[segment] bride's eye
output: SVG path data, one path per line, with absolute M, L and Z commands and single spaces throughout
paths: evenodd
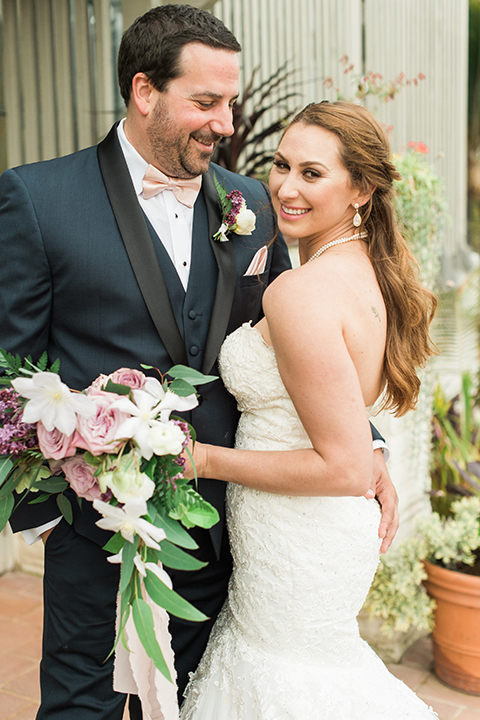
M 277 169 L 282 170 L 288 170 L 289 168 L 289 166 L 284 162 L 280 160 L 275 160 L 274 159 L 273 164 Z
M 321 177 L 321 173 L 317 172 L 319 171 L 311 170 L 306 170 L 304 173 L 305 176 L 309 179 L 316 179 Z

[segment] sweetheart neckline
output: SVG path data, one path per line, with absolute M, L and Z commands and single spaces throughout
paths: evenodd
M 241 328 L 244 328 L 248 330 L 253 330 L 255 333 L 260 339 L 265 347 L 269 348 L 274 354 L 275 352 L 274 347 L 267 342 L 259 330 L 257 330 L 255 326 L 252 325 L 252 320 L 249 321 L 242 324 Z

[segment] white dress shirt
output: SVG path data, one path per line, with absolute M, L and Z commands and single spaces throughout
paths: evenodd
M 119 140 L 140 205 L 144 211 L 167 251 L 176 269 L 185 291 L 187 287 L 191 263 L 191 255 L 193 216 L 193 208 L 189 208 L 179 202 L 173 192 L 167 189 L 147 200 L 142 196 L 142 183 L 148 164 L 135 149 L 128 140 L 124 131 L 124 119 L 119 124 L 117 130 Z

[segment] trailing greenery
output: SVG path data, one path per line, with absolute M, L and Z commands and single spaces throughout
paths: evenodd
M 430 631 L 433 626 L 433 612 L 436 604 L 426 593 L 423 583 L 427 576 L 422 561 L 427 560 L 443 565 L 452 570 L 461 570 L 463 566 L 472 566 L 477 558 L 475 552 L 480 546 L 480 497 L 469 497 L 452 503 L 452 517 L 443 518 L 437 513 L 422 518 L 417 522 L 415 535 L 406 540 L 396 549 L 383 556 L 364 607 L 370 617 L 376 616 L 383 619 L 382 631 L 389 637 L 396 631 L 406 631 L 412 626 Z
M 409 147 L 405 153 L 393 155 L 393 162 L 402 176 L 401 180 L 395 181 L 397 214 L 403 234 L 419 264 L 422 282 L 430 288 L 434 288 L 440 268 L 442 249 L 442 233 L 447 217 L 447 206 L 445 198 L 443 179 L 439 178 L 430 164 L 426 162 L 425 154 L 429 151 L 423 143 L 416 143 Z

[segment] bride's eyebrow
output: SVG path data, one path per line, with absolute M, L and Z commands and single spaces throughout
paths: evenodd
M 307 161 L 299 163 L 299 167 L 305 167 L 318 166 L 330 172 L 330 168 L 321 162 L 311 160 L 313 161 Z M 275 159 L 281 160 L 287 164 L 290 162 L 283 156 L 281 152 L 277 151 L 275 153 Z
M 331 169 L 329 168 L 321 162 L 319 161 L 305 161 L 307 162 L 299 163 L 299 167 L 305 167 L 318 166 L 328 171 Z

